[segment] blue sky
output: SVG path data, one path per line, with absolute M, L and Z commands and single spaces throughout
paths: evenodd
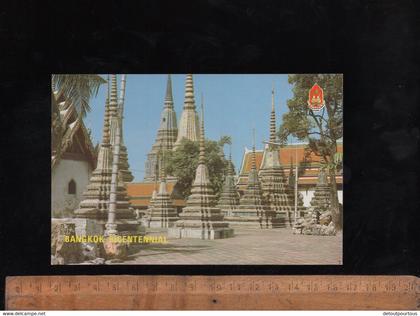
M 280 123 L 282 114 L 287 112 L 286 100 L 292 97 L 292 86 L 287 83 L 287 75 L 269 74 L 253 75 L 220 75 L 194 74 L 193 78 L 196 105 L 198 109 L 201 102 L 201 92 L 204 97 L 205 127 L 206 139 L 218 140 L 222 135 L 228 135 L 232 137 L 232 158 L 237 170 L 240 166 L 245 147 L 252 148 L 252 130 L 255 126 L 256 146 L 258 150 L 263 147 L 262 141 L 269 139 L 269 120 L 271 108 L 271 91 L 274 83 L 275 95 L 275 103 L 277 118 L 277 127 Z M 127 74 L 124 115 L 124 140 L 127 147 L 130 167 L 136 182 L 142 181 L 144 174 L 144 167 L 146 156 L 155 140 L 165 97 L 167 75 L 144 74 L 140 75 Z M 85 122 L 87 127 L 91 129 L 94 144 L 100 141 L 103 123 L 104 106 L 106 95 L 106 84 L 100 88 L 97 96 L 91 100 L 91 112 L 86 115 Z M 172 84 L 175 110 L 179 121 L 183 107 L 185 74 L 172 75 Z M 225 153 L 229 155 L 229 148 L 225 145 Z M 119 88 L 121 75 L 118 75 Z

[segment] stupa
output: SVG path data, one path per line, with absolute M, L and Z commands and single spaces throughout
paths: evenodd
M 157 134 L 155 142 L 147 156 L 147 159 L 145 165 L 145 173 L 144 182 L 151 182 L 155 181 L 155 170 L 157 169 L 158 161 L 158 151 L 172 150 L 178 134 L 177 122 L 176 113 L 174 108 L 174 104 L 172 90 L 172 82 L 171 77 L 172 76 L 168 75 L 166 89 L 166 93 L 164 101 L 164 107 L 160 119 L 160 125 Z
M 311 200 L 311 206 L 315 209 L 321 212 L 325 211 L 330 207 L 331 203 L 331 190 L 327 177 L 325 170 L 321 167 L 318 176 L 318 178 L 314 193 L 314 195 Z
M 258 173 L 256 168 L 255 147 L 255 138 L 252 151 L 251 170 L 249 170 L 247 187 L 240 201 L 238 208 L 231 211 L 232 216 L 226 216 L 225 220 L 229 222 L 232 227 L 251 228 L 271 228 L 271 218 L 272 216 L 269 209 L 265 206 L 265 202 L 262 194 L 261 185 L 258 177 Z
M 149 204 L 142 218 L 142 220 L 143 224 L 147 227 L 150 227 L 150 218 L 153 207 L 154 201 L 156 198 L 158 190 L 158 177 L 157 166 L 156 164 L 154 187 Z
M 206 165 L 204 135 L 204 124 L 203 109 L 202 109 L 199 162 L 196 170 L 195 179 L 192 186 L 191 194 L 187 200 L 187 205 L 179 215 L 179 220 L 175 223 L 175 227 L 168 230 L 169 237 L 182 238 L 216 239 L 232 237 L 234 233 L 233 229 L 229 227 L 228 223 L 224 221 L 224 217 L 219 208 L 215 206 L 216 204 L 215 196 L 209 178 L 208 169 Z
M 217 205 L 221 210 L 223 215 L 228 216 L 232 216 L 232 211 L 238 208 L 239 202 L 239 195 L 235 185 L 235 181 L 233 173 L 232 163 L 230 154 L 229 158 L 226 176 L 225 177 L 221 194 Z
M 279 160 L 279 152 L 278 147 L 276 144 L 276 120 L 274 102 L 274 88 L 272 91 L 272 105 L 270 119 L 270 139 L 269 144 L 265 146 L 261 167 L 259 173 L 261 179 L 263 195 L 272 213 L 271 212 L 270 224 L 272 228 L 285 227 L 290 227 L 292 226 L 294 207 L 294 198 L 290 199 L 288 192 L 288 181 L 285 176 L 284 172 Z
M 162 157 L 161 161 L 160 172 L 160 181 L 159 190 L 151 202 L 151 205 L 149 221 L 149 227 L 154 228 L 166 228 L 174 226 L 174 223 L 178 220 L 178 216 L 176 208 L 173 205 L 166 187 L 166 176 L 164 170 L 163 163 L 164 159 Z
M 178 132 L 177 139 L 174 145 L 174 149 L 176 149 L 184 138 L 193 141 L 199 141 L 200 137 L 199 123 L 199 119 L 196 110 L 194 95 L 193 76 L 192 74 L 187 74 L 186 78 L 185 87 L 185 94 L 183 110 L 179 123 L 179 127 Z
M 120 124 L 116 124 L 115 119 L 118 119 L 117 110 L 117 88 L 116 75 L 112 75 L 112 84 L 110 94 L 108 88 L 109 97 L 105 105 L 104 126 L 103 125 L 102 141 L 99 149 L 97 166 L 93 173 L 87 188 L 83 194 L 84 198 L 80 203 L 79 207 L 75 212 L 76 218 L 89 218 L 97 220 L 100 223 L 104 223 L 107 219 L 108 215 L 110 191 L 112 171 L 112 149 L 110 141 L 110 137 L 111 131 L 110 122 L 113 122 L 112 129 L 118 128 Z M 125 187 L 122 181 L 118 181 L 116 201 L 116 210 L 115 214 L 117 220 L 124 219 L 134 219 L 134 214 L 129 208 L 129 201 Z

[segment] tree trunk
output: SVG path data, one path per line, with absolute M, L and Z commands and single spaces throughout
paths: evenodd
M 51 137 L 52 135 L 51 144 L 51 152 L 52 156 L 56 156 L 57 160 L 60 156 L 61 152 L 61 146 L 63 133 L 63 129 L 61 121 L 59 108 L 53 92 L 52 90 L 51 93 Z
M 341 230 L 342 228 L 342 216 L 339 205 L 338 194 L 336 179 L 336 171 L 335 164 L 331 163 L 332 168 L 329 168 L 329 174 L 331 186 L 331 205 L 332 219 L 334 223 L 337 230 Z M 337 146 L 335 144 L 333 147 L 332 154 L 329 161 L 333 162 L 334 160 L 334 154 L 335 154 L 337 150 Z

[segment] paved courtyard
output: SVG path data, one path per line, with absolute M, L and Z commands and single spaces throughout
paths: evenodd
M 133 253 L 123 264 L 228 264 L 245 264 L 308 265 L 330 265 L 342 264 L 342 233 L 335 236 L 323 236 L 293 235 L 290 229 L 256 230 L 240 230 L 236 229 L 234 238 L 214 240 L 186 239 L 168 239 L 167 244 L 154 244 L 142 245 L 141 250 Z

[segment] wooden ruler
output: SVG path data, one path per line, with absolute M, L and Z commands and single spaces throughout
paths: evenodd
M 417 310 L 420 306 L 418 278 L 410 276 L 139 276 L 121 275 L 107 276 L 29 276 L 7 277 L 6 282 L 6 309 L 13 310 L 221 310 L 360 310 Z

